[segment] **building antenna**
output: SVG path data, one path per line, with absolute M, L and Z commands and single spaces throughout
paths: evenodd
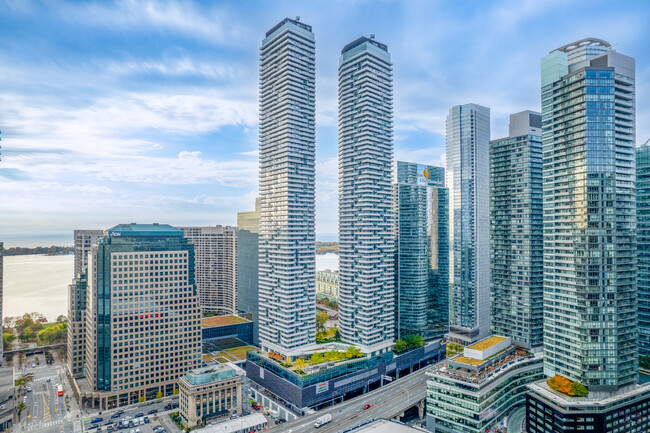
M 296 16 L 295 21 L 300 21 L 300 16 Z
M 374 40 L 375 36 L 374 34 L 371 34 L 370 37 L 371 40 Z

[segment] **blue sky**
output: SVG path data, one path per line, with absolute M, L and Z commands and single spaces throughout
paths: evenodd
M 376 34 L 376 39 L 388 45 L 394 65 L 395 157 L 404 161 L 444 165 L 444 123 L 450 106 L 472 102 L 491 107 L 492 139 L 507 135 L 508 114 L 526 109 L 540 110 L 539 59 L 558 46 L 589 36 L 605 39 L 618 51 L 636 58 L 637 90 L 637 137 L 639 144 L 650 137 L 650 3 L 642 1 L 382 1 L 259 1 L 207 2 L 145 1 L 87 2 L 0 0 L 0 128 L 2 132 L 2 161 L 0 165 L 0 235 L 33 234 L 70 234 L 74 228 L 107 228 L 122 222 L 164 222 L 176 225 L 236 224 L 236 211 L 252 210 L 257 192 L 258 106 L 258 50 L 265 32 L 283 18 L 299 16 L 314 29 L 317 47 L 317 238 L 330 239 L 337 233 L 337 65 L 341 47 L 362 35 Z

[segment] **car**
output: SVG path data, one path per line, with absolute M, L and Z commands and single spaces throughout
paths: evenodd
M 256 405 L 252 407 L 254 408 L 253 409 L 258 411 L 262 408 L 261 407 L 260 405 Z
M 164 410 L 170 410 L 172 409 L 172 405 L 169 403 L 164 406 Z
M 133 426 L 136 427 L 140 425 L 139 419 L 134 419 L 133 422 Z
M 128 415 L 124 417 L 123 416 L 122 421 L 127 421 L 131 419 L 132 417 Z
M 371 407 L 370 404 L 365 404 L 363 407 L 364 410 L 369 409 Z
M 24 396 L 23 399 L 23 403 L 26 403 L 27 401 L 27 396 Z
M 109 426 L 113 424 L 113 422 L 109 420 L 110 421 L 108 421 L 103 425 L 108 426 Z
M 51 382 L 51 379 L 49 378 L 48 377 L 46 381 L 48 382 Z
M 119 430 L 119 428 L 117 424 L 113 424 L 112 430 L 115 431 Z
M 139 418 L 143 416 L 145 414 L 141 413 L 139 413 L 135 415 L 134 418 Z
M 91 423 L 98 423 L 104 420 L 102 419 L 104 418 L 98 417 L 91 419 Z
M 131 433 L 135 433 L 135 431 L 136 430 L 132 429 L 128 432 Z
M 140 433 L 140 429 L 138 428 L 136 428 L 135 431 L 135 433 Z
M 177 403 L 172 403 L 172 409 L 179 408 L 179 404 Z
M 97 424 L 91 424 L 89 428 L 90 429 L 95 429 L 99 427 Z
M 148 417 L 146 415 L 143 419 L 143 422 L 147 424 L 151 422 L 150 421 Z
M 26 389 L 27 392 L 32 392 L 32 388 L 31 386 L 27 386 Z
M 155 414 L 159 411 L 157 409 L 153 409 L 149 411 L 148 414 L 148 415 Z
M 117 413 L 115 413 L 109 418 L 114 419 L 119 418 L 121 414 Z

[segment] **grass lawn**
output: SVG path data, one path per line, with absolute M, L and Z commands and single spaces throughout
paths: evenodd
M 256 350 L 254 347 L 250 346 L 241 346 L 243 347 L 232 348 L 225 351 L 226 352 L 236 358 L 242 360 L 246 359 L 246 353 L 247 351 Z

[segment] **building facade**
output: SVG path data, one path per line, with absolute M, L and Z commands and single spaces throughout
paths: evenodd
M 266 33 L 260 51 L 260 192 L 261 201 L 259 245 L 259 336 L 262 349 L 290 356 L 315 343 L 315 91 L 315 41 L 311 26 L 296 20 L 286 18 Z
M 237 268 L 236 252 L 237 242 L 237 227 L 212 226 L 214 227 L 181 227 L 187 240 L 194 246 L 195 256 L 195 277 L 202 313 L 210 312 L 220 315 L 237 313 L 237 292 L 236 288 Z
M 240 415 L 242 411 L 242 377 L 238 375 L 235 369 L 224 364 L 193 369 L 179 379 L 179 412 L 185 426 L 192 428 L 205 425 L 208 421 L 225 417 L 234 414 Z
M 338 301 L 339 297 L 339 275 L 338 271 L 325 270 L 325 271 L 316 271 L 316 295 L 320 298 L 326 298 L 332 301 Z
M 259 229 L 260 199 L 256 198 L 255 211 L 241 212 L 237 213 L 237 279 L 236 283 L 237 291 L 237 306 L 239 314 L 250 314 L 253 322 L 253 342 L 255 346 L 259 347 L 259 313 L 258 309 L 259 299 L 258 275 L 259 271 Z
M 427 430 L 436 433 L 483 433 L 492 429 L 509 412 L 518 407 L 523 407 L 526 401 L 527 385 L 544 378 L 542 355 L 538 353 L 534 355 L 523 349 L 516 349 L 509 338 L 493 336 L 465 348 L 463 353 L 435 366 L 428 372 L 427 391 Z
M 637 331 L 635 152 L 635 84 L 634 59 L 614 51 L 606 41 L 587 39 L 556 49 L 542 59 L 542 108 L 544 263 L 544 350 L 545 374 L 550 377 L 560 375 L 587 387 L 591 399 L 605 397 L 635 387 L 637 380 Z
M 396 224 L 395 294 L 396 334 L 399 339 L 409 335 L 419 335 L 426 339 L 439 338 L 448 332 L 449 253 L 448 232 L 448 192 L 445 187 L 445 170 L 441 167 L 428 166 L 400 161 L 396 161 L 394 168 L 394 192 Z
M 4 290 L 3 283 L 3 275 L 4 247 L 2 242 L 0 242 L 0 323 L 3 323 L 2 309 L 3 301 Z M 3 348 L 0 348 L 0 366 L 3 365 Z
M 530 349 L 540 350 L 543 342 L 543 287 L 542 172 L 541 114 L 529 111 L 524 111 L 510 116 L 509 137 L 490 141 L 490 204 L 491 280 L 491 333 L 510 337 L 515 344 Z
M 449 190 L 449 222 L 450 268 L 449 319 L 450 325 L 449 340 L 464 345 L 470 344 L 487 336 L 489 332 L 490 271 L 489 234 L 490 227 L 489 216 L 489 165 L 490 109 L 474 104 L 468 104 L 451 107 L 446 122 L 446 166 L 447 186 Z
M 165 396 L 172 395 L 179 377 L 200 364 L 201 346 L 200 310 L 194 275 L 194 247 L 185 239 L 181 230 L 168 225 L 150 224 L 127 224 L 116 226 L 106 231 L 92 251 L 92 260 L 88 267 L 88 277 L 85 336 L 84 376 L 75 381 L 75 391 L 84 405 L 107 409 L 157 398 L 161 394 Z
M 638 322 L 639 332 L 638 336 L 639 354 L 645 356 L 650 355 L 650 146 L 646 143 L 640 147 L 636 149 L 636 174 L 637 220 L 637 258 L 638 316 Z
M 391 169 L 393 157 L 393 112 L 392 65 L 387 46 L 364 36 L 343 47 L 339 63 L 339 312 L 339 329 L 344 340 L 357 345 L 367 354 L 389 350 L 393 343 L 394 333 L 394 237 L 393 231 L 394 213 L 392 208 Z
M 67 368 L 71 377 L 79 377 L 83 376 L 85 353 L 85 331 L 86 319 L 85 315 L 86 301 L 88 258 L 93 246 L 103 234 L 103 230 L 74 230 L 74 273 L 73 280 L 68 287 L 68 318 L 67 341 Z

